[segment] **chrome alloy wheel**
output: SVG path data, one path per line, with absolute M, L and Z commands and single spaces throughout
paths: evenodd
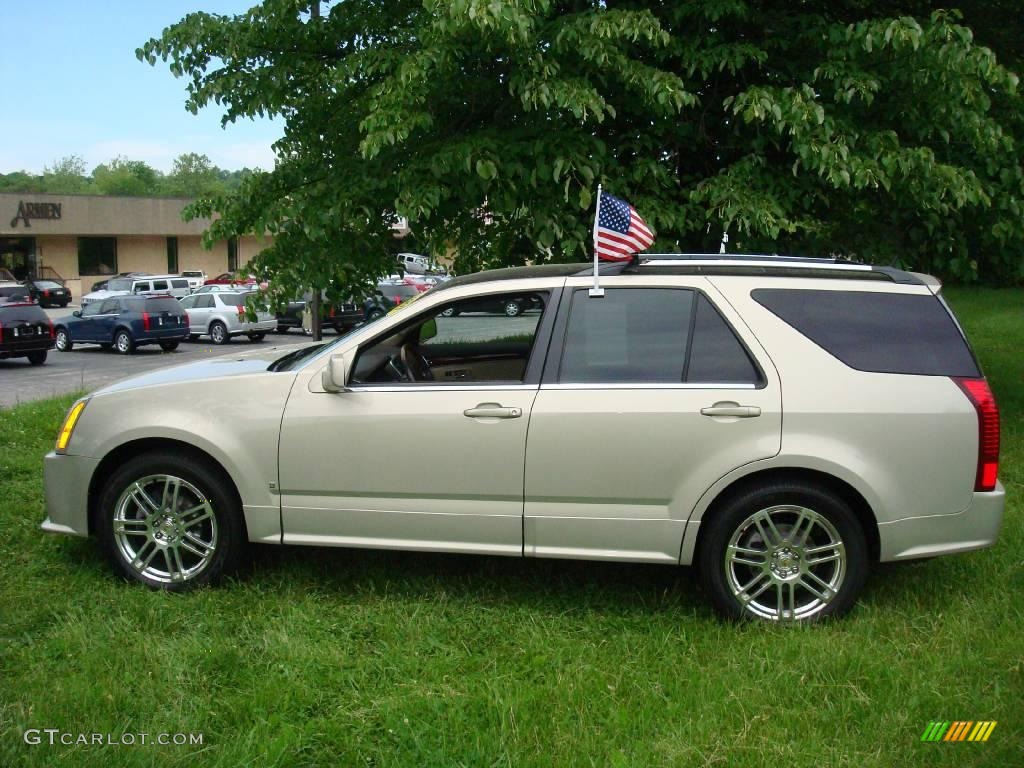
M 847 558 L 845 546 L 837 530 L 828 519 L 811 509 L 792 505 L 780 505 L 766 508 L 752 514 L 737 527 L 727 546 L 724 564 L 728 586 L 745 611 L 764 619 L 787 621 L 807 619 L 824 610 L 841 588 L 847 572 Z
M 194 485 L 178 477 L 160 474 L 141 478 L 125 488 L 116 503 L 113 524 L 115 546 L 127 564 L 141 576 L 162 583 L 174 583 L 188 581 L 202 572 L 211 562 L 217 549 L 218 533 L 217 521 L 209 501 Z

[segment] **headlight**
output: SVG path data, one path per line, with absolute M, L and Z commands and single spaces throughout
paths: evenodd
M 81 400 L 74 404 L 66 416 L 59 433 L 56 443 L 56 451 L 59 453 L 64 453 L 69 442 L 77 422 L 88 401 L 89 400 Z

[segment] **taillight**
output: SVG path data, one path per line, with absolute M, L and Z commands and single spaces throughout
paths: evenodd
M 238 318 L 241 321 L 243 321 L 245 317 L 245 306 L 237 306 Z
M 44 289 L 43 292 L 43 296 L 47 298 L 49 297 L 50 292 L 48 289 Z
M 150 322 L 150 316 L 148 312 L 143 312 L 142 317 L 144 328 L 144 330 L 150 330 L 151 325 Z
M 56 337 L 55 336 L 55 328 L 54 324 L 52 320 L 49 320 L 49 334 L 51 339 Z
M 995 490 L 998 473 L 1000 434 L 999 412 L 993 393 L 985 379 L 953 378 L 974 406 L 978 416 L 979 435 L 977 468 L 975 486 L 975 491 L 986 492 Z

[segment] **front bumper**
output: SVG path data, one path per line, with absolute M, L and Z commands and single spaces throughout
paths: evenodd
M 44 484 L 48 515 L 41 526 L 44 531 L 77 536 L 88 536 L 88 495 L 89 483 L 100 460 L 89 457 L 61 454 L 51 451 L 44 459 Z
M 923 558 L 969 551 L 994 546 L 1001 526 L 1005 503 L 1005 491 L 1001 483 L 997 483 L 995 491 L 984 493 L 974 493 L 970 506 L 958 514 L 916 517 L 879 524 L 880 545 L 880 561 L 887 561 Z

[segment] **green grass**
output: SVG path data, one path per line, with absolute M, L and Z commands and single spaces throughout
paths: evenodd
M 49 448 L 68 400 L 34 403 L 0 413 L 0 765 L 115 765 L 604 766 L 1010 766 L 1024 764 L 1024 642 L 1022 638 L 1024 438 L 1024 291 L 950 291 L 950 296 L 996 389 L 1004 417 L 1003 479 L 1010 493 L 1006 523 L 998 545 L 989 551 L 877 569 L 860 604 L 846 620 L 813 627 L 732 626 L 715 620 L 686 569 L 359 551 L 259 548 L 241 578 L 222 588 L 180 596 L 155 593 L 116 580 L 89 541 L 45 536 L 37 530 L 43 514 L 40 457 Z M 71 732 L 201 732 L 203 747 L 26 746 L 23 730 L 49 727 Z M 986 744 L 921 744 L 918 739 L 931 719 L 998 719 L 999 724 Z

